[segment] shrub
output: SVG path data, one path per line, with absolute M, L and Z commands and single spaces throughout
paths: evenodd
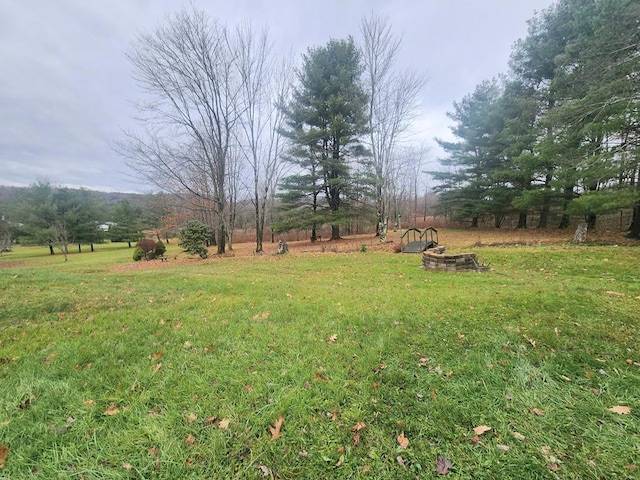
M 147 252 L 151 252 L 155 250 L 157 243 L 155 240 L 147 238 L 143 238 L 137 242 L 136 247 L 141 247 L 145 255 Z
M 136 246 L 133 253 L 133 259 L 134 261 L 138 261 L 145 257 L 145 253 L 141 246 Z
M 210 232 L 207 226 L 198 221 L 192 221 L 180 230 L 180 241 L 179 246 L 181 246 L 185 252 L 194 255 L 198 255 L 205 259 L 208 255 L 208 251 L 205 246 L 206 242 L 210 237 Z
M 156 257 L 159 257 L 164 255 L 166 251 L 166 248 L 164 244 L 161 240 L 158 240 L 155 247 L 154 252 Z

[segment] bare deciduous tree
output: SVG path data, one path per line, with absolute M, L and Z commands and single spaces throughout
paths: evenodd
M 66 222 L 62 220 L 55 220 L 51 226 L 48 233 L 49 237 L 49 243 L 54 246 L 58 248 L 63 254 L 65 262 L 68 260 L 68 246 L 70 242 L 69 232 L 67 226 Z
M 238 131 L 238 141 L 242 147 L 241 150 L 250 168 L 252 177 L 251 202 L 254 208 L 256 236 L 256 253 L 262 253 L 266 213 L 277 184 L 282 175 L 285 164 L 281 159 L 285 146 L 285 138 L 280 134 L 284 120 L 282 105 L 287 101 L 291 85 L 290 73 L 293 69 L 287 61 L 278 66 L 271 50 L 266 31 L 256 38 L 249 27 L 245 25 L 237 30 L 237 42 L 239 46 L 239 65 L 242 81 L 242 95 L 243 113 L 240 118 L 240 127 Z
M 365 84 L 369 99 L 369 145 L 374 166 L 377 221 L 376 232 L 382 242 L 386 242 L 386 236 L 389 212 L 393 192 L 396 188 L 391 184 L 396 168 L 396 148 L 403 134 L 407 132 L 416 113 L 418 98 L 426 82 L 426 77 L 411 70 L 395 71 L 397 57 L 402 39 L 393 34 L 387 18 L 374 15 L 361 21 L 361 32 L 363 39 L 363 58 L 365 66 Z
M 228 181 L 229 177 L 229 152 L 232 140 L 232 133 L 240 114 L 238 103 L 242 85 L 238 62 L 238 45 L 226 27 L 208 18 L 206 14 L 195 9 L 191 11 L 184 10 L 170 18 L 165 26 L 161 26 L 153 33 L 140 35 L 134 49 L 127 55 L 133 66 L 134 78 L 146 96 L 146 100 L 138 104 L 140 122 L 145 133 L 127 132 L 123 141 L 117 144 L 116 149 L 128 158 L 129 164 L 149 181 L 163 189 L 183 196 L 187 194 L 205 198 L 213 207 L 218 253 L 224 253 L 229 219 Z

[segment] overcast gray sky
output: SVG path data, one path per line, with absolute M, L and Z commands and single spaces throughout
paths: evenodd
M 121 158 L 111 150 L 108 143 L 121 137 L 121 129 L 133 126 L 131 101 L 139 97 L 125 53 L 133 44 L 138 33 L 152 30 L 170 14 L 189 4 L 178 0 L 0 0 L 0 184 L 25 186 L 40 179 L 47 179 L 56 184 L 110 191 L 150 191 L 150 187 L 138 183 Z M 350 34 L 358 40 L 360 20 L 373 12 L 387 15 L 395 32 L 403 36 L 401 66 L 428 73 L 430 79 L 421 100 L 421 111 L 414 128 L 413 142 L 430 145 L 433 159 L 439 156 L 432 137 L 448 137 L 449 120 L 446 115 L 453 103 L 472 91 L 479 82 L 505 72 L 512 44 L 526 35 L 528 18 L 552 4 L 550 0 L 192 0 L 196 7 L 232 26 L 248 19 L 256 27 L 268 26 L 271 39 L 280 52 L 294 51 L 296 58 L 310 46 L 324 45 L 331 38 L 343 38 Z

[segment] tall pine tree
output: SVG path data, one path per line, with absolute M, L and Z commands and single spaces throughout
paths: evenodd
M 286 108 L 287 126 L 286 134 L 294 145 L 288 158 L 298 169 L 297 173 L 285 179 L 280 186 L 284 192 L 282 196 L 288 210 L 287 219 L 279 225 L 281 230 L 292 228 L 312 228 L 312 241 L 316 236 L 316 229 L 323 224 L 331 224 L 331 239 L 340 239 L 340 225 L 345 223 L 354 212 L 350 200 L 356 189 L 353 174 L 353 162 L 362 162 L 366 156 L 359 138 L 366 132 L 367 119 L 366 114 L 367 99 L 360 82 L 362 67 L 359 51 L 351 37 L 346 40 L 331 40 L 326 46 L 310 48 L 303 58 L 303 64 L 298 73 L 298 84 L 294 91 L 293 100 Z

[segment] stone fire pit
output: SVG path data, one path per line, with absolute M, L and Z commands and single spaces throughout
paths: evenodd
M 479 263 L 476 254 L 472 253 L 449 254 L 445 253 L 445 247 L 439 247 L 427 250 L 423 254 L 423 268 L 431 270 L 443 270 L 452 272 L 463 271 L 475 271 L 480 272 L 489 270 L 489 267 Z

